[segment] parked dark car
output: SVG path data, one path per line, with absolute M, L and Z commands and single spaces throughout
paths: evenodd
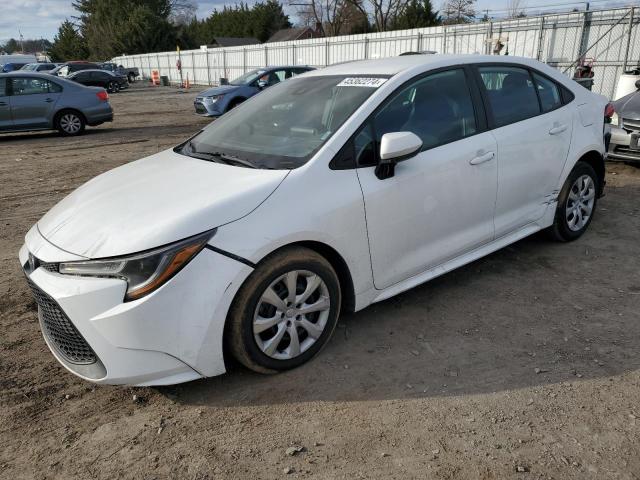
M 99 69 L 99 66 L 95 63 L 80 61 L 74 61 L 65 63 L 55 68 L 49 72 L 54 75 L 62 77 L 66 77 L 73 73 L 83 70 L 94 69 Z
M 640 78 L 635 84 L 637 90 L 611 103 L 615 111 L 612 117 L 610 127 L 611 137 L 608 149 L 607 158 L 613 160 L 632 162 L 640 162 Z
M 219 116 L 258 93 L 262 90 L 294 76 L 313 70 L 313 67 L 303 66 L 282 66 L 280 67 L 271 67 L 253 70 L 232 81 L 225 85 L 214 87 L 199 93 L 194 102 L 196 113 L 203 116 Z
M 40 63 L 29 63 L 24 65 L 20 70 L 23 71 L 48 72 L 56 68 L 56 64 L 52 63 L 44 63 L 38 62 Z
M 110 93 L 116 93 L 122 89 L 128 88 L 128 79 L 124 76 L 115 74 L 104 70 L 95 69 L 91 70 L 84 70 L 73 73 L 66 77 L 69 80 L 88 86 L 95 86 L 102 87 Z
M 44 73 L 28 72 L 12 72 L 0 75 L 0 132 L 44 130 L 57 129 L 64 136 L 78 135 L 83 132 L 86 125 L 94 126 L 113 120 L 113 111 L 109 103 L 107 93 L 103 88 L 89 87 Z
M 126 77 L 129 83 L 133 83 L 140 75 L 137 67 L 128 68 L 111 62 L 105 62 L 99 65 L 99 67 L 104 70 L 109 71 L 118 75 L 121 75 Z
M 18 70 L 20 70 L 27 63 L 20 63 L 10 62 L 12 63 L 7 63 L 2 65 L 2 73 L 6 73 Z

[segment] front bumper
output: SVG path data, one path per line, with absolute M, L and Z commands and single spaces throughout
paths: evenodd
M 78 277 L 59 274 L 45 263 L 69 260 L 69 254 L 49 244 L 40 249 L 38 242 L 47 242 L 39 234 L 32 231 L 27 236 L 27 241 L 20 251 L 19 258 L 38 304 L 38 316 L 45 340 L 56 359 L 68 370 L 84 379 L 98 383 L 136 385 L 141 386 L 174 384 L 225 373 L 222 338 L 227 311 L 237 289 L 251 271 L 250 267 L 208 249 L 202 251 L 172 279 L 154 292 L 136 301 L 123 302 L 127 283 L 119 279 Z M 29 251 L 43 254 L 40 260 L 44 265 L 35 260 L 35 268 L 30 268 Z
M 618 126 L 612 125 L 610 127 L 611 136 L 607 152 L 607 159 L 611 160 L 620 161 L 640 162 L 640 143 L 635 139 L 640 135 L 639 131 L 626 130 Z
M 219 100 L 212 103 L 204 101 L 205 100 L 199 97 L 194 101 L 195 114 L 207 117 L 213 117 L 222 115 L 224 113 L 224 109 L 221 104 Z

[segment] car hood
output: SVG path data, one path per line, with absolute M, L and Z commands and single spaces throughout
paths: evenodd
M 168 150 L 109 171 L 89 181 L 66 197 L 46 214 L 37 224 L 40 232 L 50 243 L 71 253 L 89 258 L 100 258 L 134 253 L 177 241 L 239 219 L 252 211 L 270 195 L 286 177 L 289 171 L 254 169 L 215 163 L 189 157 Z
M 205 97 L 209 96 L 220 95 L 233 92 L 233 91 L 238 90 L 241 86 L 233 85 L 221 85 L 223 86 L 214 87 L 201 92 L 196 96 L 201 97 Z
M 635 91 L 613 102 L 614 107 L 616 112 L 618 113 L 619 117 L 632 119 L 635 120 L 640 120 L 640 91 Z

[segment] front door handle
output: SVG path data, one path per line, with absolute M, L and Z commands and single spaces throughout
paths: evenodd
M 484 163 L 493 159 L 496 153 L 492 152 L 488 152 L 483 154 L 482 154 L 471 159 L 469 162 L 472 165 L 476 165 Z
M 568 126 L 566 125 L 559 125 L 549 130 L 549 134 L 552 135 L 556 135 L 561 133 L 567 130 Z
M 45 102 L 50 103 L 54 101 L 52 98 L 47 98 L 45 101 Z

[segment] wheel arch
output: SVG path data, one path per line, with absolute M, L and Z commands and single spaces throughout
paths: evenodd
M 605 184 L 605 165 L 604 158 L 598 151 L 594 150 L 590 150 L 582 155 L 577 162 L 584 162 L 590 165 L 595 171 L 598 176 L 598 197 L 602 196 Z
M 225 111 L 229 111 L 232 107 L 237 105 L 247 100 L 247 97 L 243 96 L 238 96 L 229 100 L 229 101 L 226 107 Z
M 57 126 L 60 116 L 66 112 L 72 112 L 78 114 L 86 126 L 88 123 L 87 118 L 82 111 L 76 108 L 68 107 L 62 107 L 51 117 L 53 121 L 52 122 L 52 126 L 54 129 L 58 127 Z

